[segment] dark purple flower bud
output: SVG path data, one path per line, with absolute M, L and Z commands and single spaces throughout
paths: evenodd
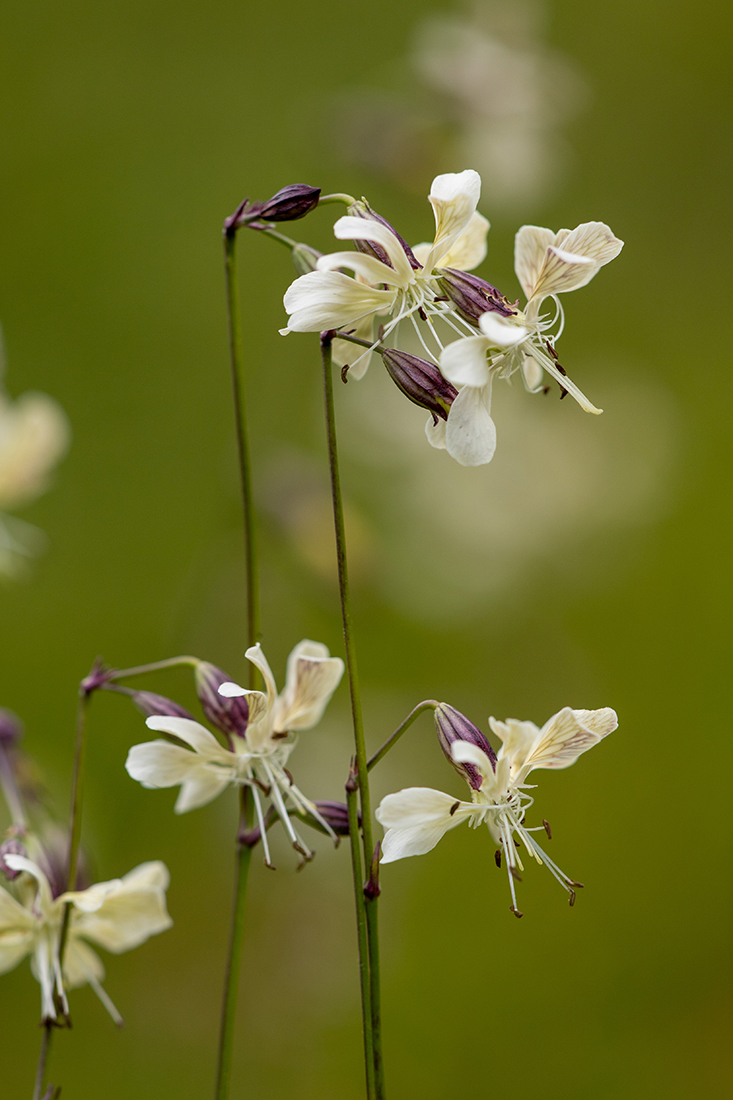
M 518 311 L 516 305 L 512 305 L 497 289 L 478 277 L 456 269 L 446 268 L 441 271 L 437 281 L 445 294 L 452 301 L 460 315 L 469 323 L 477 326 L 480 316 L 487 312 L 495 312 L 505 317 L 515 315 Z
M 269 199 L 263 202 L 250 203 L 248 199 L 244 200 L 234 212 L 224 223 L 225 231 L 230 233 L 247 224 L 254 229 L 261 229 L 265 227 L 262 223 L 292 221 L 302 218 L 318 205 L 321 189 L 301 184 L 285 186 Z
M 350 831 L 349 827 L 348 808 L 345 803 L 325 800 L 326 801 L 316 801 L 315 805 L 320 815 L 323 819 L 338 836 L 348 836 Z
M 352 204 L 348 208 L 348 215 L 374 221 L 388 228 L 400 244 L 413 270 L 420 270 L 420 265 L 410 247 L 389 222 L 370 208 L 367 201 L 363 199 Z M 354 241 L 355 248 L 363 253 L 373 256 L 390 267 L 393 266 L 386 251 L 382 246 L 375 242 L 360 239 Z
M 195 669 L 195 680 L 197 693 L 206 717 L 218 729 L 228 736 L 235 735 L 243 738 L 247 728 L 249 713 L 246 697 L 227 698 L 218 694 L 218 689 L 223 683 L 233 681 L 231 677 L 209 662 L 199 661 Z
M 183 707 L 164 696 L 153 692 L 142 690 L 132 690 L 130 694 L 134 705 L 146 716 L 167 716 L 178 717 L 195 720 L 192 714 Z
M 80 683 L 80 692 L 88 697 L 95 691 L 107 684 L 114 677 L 114 670 L 105 665 L 101 658 L 97 658 L 94 663 L 90 672 Z
M 0 708 L 0 745 L 7 747 L 14 745 L 22 738 L 23 732 L 23 725 L 18 717 L 11 711 L 4 708 Z
M 398 388 L 410 401 L 428 410 L 436 417 L 446 420 L 450 406 L 459 393 L 443 376 L 437 366 L 412 354 L 402 352 L 397 349 L 387 349 L 381 352 L 384 364 L 390 376 Z
M 291 257 L 298 275 L 304 275 L 316 270 L 318 260 L 323 254 L 319 251 L 303 243 L 298 243 L 291 250 Z
M 364 895 L 367 900 L 374 901 L 381 893 L 381 888 L 379 882 L 379 862 L 381 851 L 381 842 L 378 842 L 374 850 L 370 868 L 370 874 L 367 882 L 364 887 Z
M 11 837 L 3 842 L 0 846 L 0 870 L 5 876 L 10 881 L 14 880 L 21 872 L 10 868 L 5 862 L 4 857 L 7 855 L 18 855 L 27 857 L 28 853 L 23 844 L 15 837 Z
M 452 744 L 459 740 L 469 742 L 484 752 L 490 761 L 493 769 L 496 770 L 496 756 L 486 736 L 460 712 L 446 703 L 441 703 L 434 711 L 437 733 L 440 745 L 449 761 L 473 789 L 480 790 L 482 778 L 475 766 L 469 763 L 460 763 L 454 760 L 451 750 Z

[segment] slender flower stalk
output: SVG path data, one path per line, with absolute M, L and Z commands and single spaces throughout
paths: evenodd
M 369 771 L 385 756 L 417 718 L 421 714 L 427 710 L 434 709 L 440 705 L 436 700 L 425 700 L 417 705 L 403 721 L 397 729 L 378 751 L 369 759 L 367 767 Z
M 366 902 L 362 885 L 364 880 L 359 842 L 359 817 L 357 803 L 358 784 L 355 767 L 352 763 L 352 768 L 346 787 L 351 852 L 356 914 L 359 957 L 360 988 L 361 992 L 366 1078 L 367 1100 L 372 1100 L 376 1096 L 375 1086 L 369 955 L 369 948 L 366 919 Z
M 332 363 L 332 332 L 322 334 L 321 342 L 327 439 L 336 543 L 339 587 L 355 746 L 356 771 L 362 820 L 362 835 L 365 866 L 371 868 L 374 854 L 368 770 L 359 682 L 351 610 L 343 504 L 340 481 L 333 390 Z M 369 1011 L 371 1015 L 375 1089 L 376 1100 L 383 1100 L 385 1093 L 382 1057 L 381 1024 L 379 1013 L 379 990 L 380 984 L 378 938 L 378 911 L 376 897 L 364 899 L 369 951 Z M 364 883 L 361 877 L 354 880 L 355 895 L 364 892 Z M 358 834 L 351 830 L 352 853 L 358 843 Z M 355 874 L 357 869 L 356 859 L 352 856 Z M 359 965 L 365 965 L 362 957 Z
M 41 1100 L 47 1061 L 51 1050 L 53 1033 L 53 1026 L 51 1021 L 46 1021 L 43 1026 L 43 1031 L 33 1093 L 32 1100 Z
M 247 604 L 247 636 L 248 648 L 256 645 L 260 638 L 260 610 L 257 555 L 250 455 L 247 429 L 243 347 L 236 261 L 236 227 L 227 225 L 223 233 L 232 378 L 243 510 L 246 574 Z M 249 686 L 253 689 L 258 686 L 258 674 L 255 666 L 250 665 Z
M 218 1054 L 216 1086 L 215 1100 L 225 1100 L 229 1096 L 233 1042 L 244 931 L 244 911 L 249 870 L 253 845 L 248 843 L 250 798 L 248 787 L 242 787 L 240 794 L 240 820 L 236 858 L 235 881 L 231 928 L 225 976 Z

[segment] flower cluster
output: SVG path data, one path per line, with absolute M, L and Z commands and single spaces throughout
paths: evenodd
M 435 218 L 434 241 L 410 247 L 390 224 L 364 201 L 351 203 L 347 215 L 336 220 L 334 234 L 338 240 L 354 242 L 354 251 L 339 251 L 314 258 L 313 267 L 294 281 L 283 298 L 289 321 L 281 333 L 332 331 L 334 359 L 356 380 L 364 376 L 374 351 L 384 355 L 389 370 L 387 340 L 399 338 L 399 325 L 407 322 L 427 359 L 411 356 L 422 375 L 439 368 L 441 384 L 427 388 L 425 399 L 417 401 L 432 413 L 425 429 L 432 446 L 446 449 L 461 465 L 474 466 L 490 462 L 496 448 L 496 430 L 491 415 L 491 389 L 494 378 L 509 378 L 518 371 L 530 393 L 542 390 L 545 373 L 559 383 L 562 397 L 570 393 L 586 412 L 600 413 L 570 379 L 558 360 L 555 344 L 563 329 L 564 315 L 559 295 L 587 284 L 624 246 L 603 222 L 590 222 L 556 232 L 536 226 L 522 226 L 515 239 L 515 270 L 527 300 L 522 309 L 481 278 L 467 274 L 482 263 L 487 253 L 488 222 L 477 210 L 482 185 L 477 171 L 469 170 L 436 176 L 428 196 Z M 365 346 L 357 355 L 352 344 Z

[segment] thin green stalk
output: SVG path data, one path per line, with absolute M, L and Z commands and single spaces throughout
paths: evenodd
M 429 709 L 433 709 L 440 705 L 434 700 L 427 700 L 418 704 L 403 721 L 397 729 L 375 754 L 369 759 L 367 767 L 370 771 L 390 750 L 413 723 L 420 714 Z
M 374 893 L 368 892 L 365 898 L 365 910 L 369 963 L 370 992 L 373 1047 L 375 1094 L 378 1100 L 385 1100 L 385 1087 L 381 1032 L 381 981 L 378 915 L 378 900 L 379 890 L 378 885 Z M 372 856 L 372 875 L 377 876 L 373 866 L 378 863 L 379 855 L 379 845 Z
M 333 391 L 331 334 L 326 333 L 321 336 L 321 344 L 327 436 L 337 556 L 339 587 L 356 756 L 357 780 L 359 788 L 365 866 L 370 867 L 374 853 L 368 771 L 356 653 L 353 631 L 348 575 L 346 541 L 338 457 Z M 370 1006 L 375 1074 L 376 1100 L 384 1100 L 384 1083 L 381 1073 L 382 1057 L 381 1023 L 375 1007 L 379 1002 L 379 968 L 377 912 L 373 907 L 371 923 L 367 904 L 367 926 L 370 949 L 369 961 L 370 977 Z
M 236 229 L 226 229 L 223 234 L 232 377 L 243 511 L 246 572 L 247 607 L 247 632 L 248 646 L 253 646 L 260 640 L 260 614 L 258 568 L 250 457 L 246 416 L 244 357 L 236 259 Z M 258 673 L 256 667 L 249 662 L 249 687 L 255 689 L 258 685 Z
M 353 769 L 346 786 L 349 821 L 349 832 L 354 888 L 359 958 L 359 966 L 365 1061 L 367 1100 L 372 1100 L 376 1096 L 375 1083 L 369 956 L 369 950 L 366 919 L 366 901 L 363 888 L 364 879 L 359 837 L 357 798 L 358 784 Z
M 242 838 L 249 828 L 249 789 L 243 786 L 240 796 L 240 809 L 231 928 L 225 977 L 217 1067 L 215 1098 L 219 1100 L 227 1100 L 230 1088 L 232 1055 L 244 930 L 244 910 L 252 846 L 242 842 Z
M 46 1066 L 52 1043 L 53 1028 L 51 1022 L 46 1022 L 43 1027 L 43 1032 L 37 1068 L 32 1100 L 41 1100 L 43 1084 L 45 1075 Z
M 189 665 L 194 667 L 199 663 L 198 659 L 192 656 L 185 655 L 162 660 L 121 670 L 115 670 L 108 676 L 111 681 L 162 670 L 181 665 Z

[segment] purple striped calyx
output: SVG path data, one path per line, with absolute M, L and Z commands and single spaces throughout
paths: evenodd
M 467 718 L 460 712 L 448 704 L 442 702 L 434 711 L 434 715 L 439 743 L 448 760 L 474 790 L 481 790 L 482 778 L 476 767 L 469 763 L 460 763 L 454 760 L 450 747 L 457 741 L 465 741 L 479 748 L 488 758 L 494 771 L 496 770 L 496 756 L 486 736 Z

